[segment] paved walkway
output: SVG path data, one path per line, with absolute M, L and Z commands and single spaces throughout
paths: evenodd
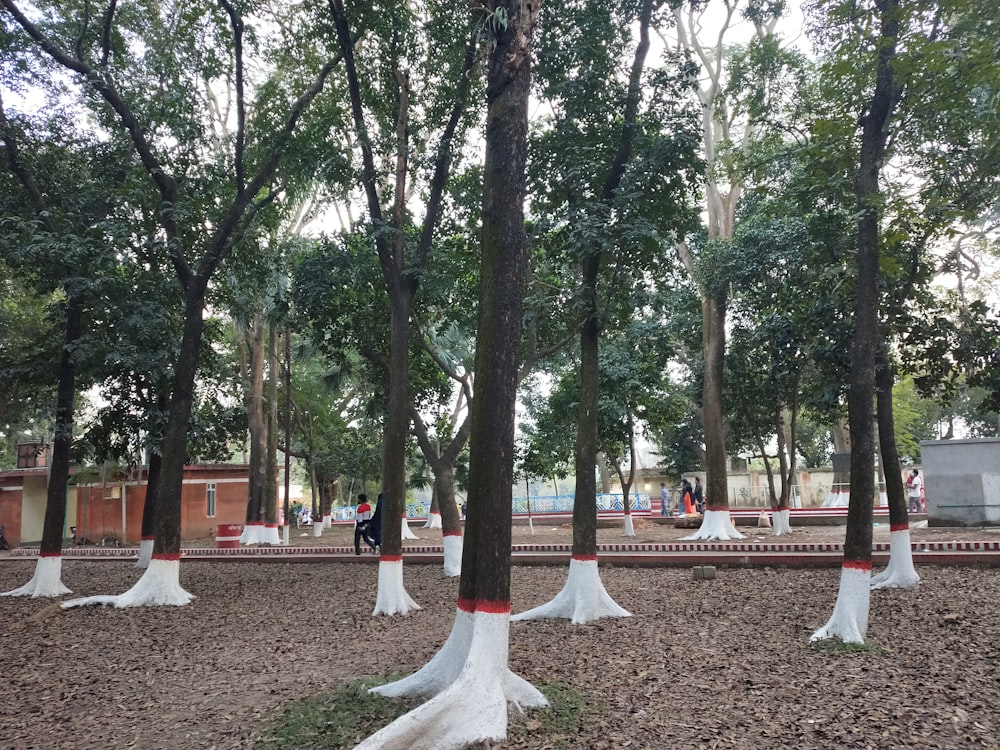
M 694 533 L 692 529 L 677 529 L 666 519 L 637 519 L 635 538 L 625 538 L 620 525 L 606 525 L 598 529 L 598 552 L 601 565 L 671 566 L 714 565 L 732 567 L 790 566 L 839 566 L 843 561 L 844 525 L 794 527 L 791 536 L 772 537 L 769 529 L 740 526 L 747 539 L 727 542 L 688 541 L 683 538 Z M 218 549 L 214 545 L 214 539 L 196 540 L 182 547 L 182 559 L 195 560 L 274 562 L 311 562 L 330 560 L 368 564 L 378 561 L 378 556 L 369 552 L 356 556 L 353 549 L 353 529 L 349 526 L 335 526 L 316 538 L 311 529 L 292 530 L 289 546 L 256 546 Z M 917 521 L 911 527 L 911 545 L 915 564 L 982 565 L 1000 568 L 1000 528 L 928 528 L 925 521 Z M 512 556 L 515 564 L 566 565 L 572 552 L 572 524 L 556 525 L 514 525 L 512 532 Z M 442 564 L 441 530 L 410 526 L 419 539 L 404 541 L 404 559 L 411 563 Z M 106 560 L 135 559 L 137 548 L 86 546 L 64 549 L 65 559 Z M 877 566 L 886 564 L 889 554 L 888 524 L 876 523 L 873 529 L 873 563 Z M 22 548 L 3 554 L 8 559 L 34 558 L 38 549 Z

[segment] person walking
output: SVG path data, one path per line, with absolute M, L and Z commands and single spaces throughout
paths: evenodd
M 665 484 L 661 481 L 660 488 L 661 516 L 665 517 L 671 515 L 670 502 L 670 494 Z
M 909 477 L 907 478 L 906 485 L 908 489 L 908 511 L 918 513 L 922 511 L 922 497 L 923 483 L 921 478 L 917 469 L 913 469 Z
M 371 536 L 371 520 L 373 513 L 370 505 L 367 500 L 367 496 L 363 493 L 358 495 L 358 504 L 356 510 L 355 517 L 356 521 L 354 539 L 354 546 L 356 555 L 361 555 L 360 544 L 362 538 L 370 547 L 374 553 L 375 547 L 374 541 Z
M 696 512 L 704 515 L 705 503 L 703 489 L 701 482 L 700 477 L 695 477 L 695 484 L 692 493 L 692 499 Z

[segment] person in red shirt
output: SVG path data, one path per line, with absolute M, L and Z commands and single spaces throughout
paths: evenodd
M 356 508 L 356 522 L 354 539 L 355 555 L 361 555 L 360 542 L 362 538 L 371 548 L 374 553 L 376 546 L 371 534 L 371 528 L 372 510 L 367 500 L 367 496 L 363 493 L 358 495 L 358 504 Z

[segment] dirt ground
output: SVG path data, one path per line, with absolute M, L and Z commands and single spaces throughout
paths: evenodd
M 560 681 L 592 698 L 602 717 L 564 740 L 568 748 L 728 748 L 739 750 L 782 748 L 1000 748 L 1000 569 L 918 567 L 923 581 L 916 590 L 872 592 L 868 650 L 858 653 L 817 649 L 807 638 L 830 618 L 839 587 L 837 569 L 721 569 L 715 580 L 694 580 L 690 569 L 602 567 L 604 587 L 634 616 L 575 627 L 564 621 L 511 623 L 510 668 L 538 686 Z M 49 601 L 0 598 L 0 750 L 112 748 L 227 750 L 255 747 L 260 720 L 294 699 L 368 675 L 419 668 L 439 650 L 453 623 L 458 582 L 433 565 L 406 565 L 403 583 L 422 609 L 404 617 L 372 618 L 377 566 L 342 563 L 184 562 L 180 583 L 197 597 L 190 606 L 129 609 L 86 608 L 39 618 Z M 62 579 L 78 595 L 123 592 L 140 577 L 131 561 L 99 562 L 65 559 Z M 565 583 L 565 567 L 514 567 L 512 578 L 513 610 L 521 611 L 551 599 Z M 0 560 L 0 592 L 24 584 L 34 569 L 32 560 Z M 1000 538 L 996 530 L 916 529 L 913 534 L 940 541 Z M 569 541 L 568 526 L 517 529 L 514 542 Z M 843 540 L 843 526 L 797 529 L 791 541 Z M 641 523 L 636 541 L 666 541 L 691 532 Z M 323 542 L 347 544 L 351 529 L 328 530 Z M 414 528 L 423 544 L 440 542 L 440 531 Z M 621 529 L 600 529 L 600 542 L 622 542 Z M 548 748 L 541 739 L 504 748 Z

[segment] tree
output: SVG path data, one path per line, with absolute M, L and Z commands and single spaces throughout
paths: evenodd
M 470 29 L 462 59 L 442 61 L 447 72 L 453 76 L 450 105 L 444 109 L 446 121 L 432 165 L 424 218 L 415 248 L 407 248 L 407 207 L 411 122 L 410 99 L 411 93 L 410 72 L 406 67 L 406 50 L 399 39 L 412 43 L 409 8 L 396 7 L 386 16 L 386 58 L 372 66 L 383 92 L 368 103 L 376 111 L 388 94 L 392 106 L 392 138 L 387 144 L 367 119 L 350 20 L 342 0 L 336 0 L 330 4 L 338 41 L 344 58 L 355 138 L 362 154 L 361 181 L 364 191 L 371 234 L 389 303 L 390 334 L 388 350 L 386 419 L 384 424 L 382 476 L 385 507 L 383 514 L 383 541 L 380 558 L 378 591 L 374 614 L 402 614 L 418 607 L 402 586 L 401 526 L 405 500 L 405 447 L 410 423 L 410 318 L 412 306 L 432 245 L 455 146 L 453 141 L 465 111 L 477 46 L 477 31 Z M 392 201 L 390 217 L 386 217 L 380 194 L 382 172 L 376 162 L 376 147 L 388 144 L 394 163 L 389 187 Z M 431 29 L 449 15 L 454 23 L 456 10 L 449 4 L 429 7 L 438 17 L 431 19 Z M 425 105 L 433 111 L 435 102 L 428 100 Z
M 540 175 L 552 223 L 564 222 L 567 247 L 580 270 L 575 305 L 579 321 L 579 363 L 572 558 L 567 583 L 555 599 L 515 618 L 568 617 L 576 624 L 607 616 L 627 616 L 627 612 L 611 600 L 600 581 L 597 566 L 597 494 L 595 473 L 600 447 L 600 339 L 603 326 L 627 320 L 634 313 L 632 291 L 660 264 L 665 237 L 687 219 L 688 193 L 693 171 L 699 166 L 693 152 L 687 113 L 679 103 L 678 81 L 667 75 L 652 74 L 645 68 L 651 32 L 663 3 L 650 1 L 623 8 L 583 2 L 566 2 L 554 15 L 570 35 L 565 41 L 552 32 L 541 50 L 546 79 L 544 91 L 558 115 L 539 139 L 544 164 L 558 167 Z M 626 30 L 637 19 L 640 33 L 626 73 L 621 58 L 633 43 Z M 567 64 L 587 71 L 576 84 L 566 85 L 563 75 Z M 625 79 L 625 85 L 608 85 L 617 75 Z
M 840 590 L 833 614 L 827 624 L 812 635 L 812 640 L 836 637 L 846 642 L 863 642 L 868 623 L 872 544 L 872 504 L 876 489 L 874 485 L 874 458 L 875 454 L 873 402 L 875 394 L 875 371 L 879 334 L 879 237 L 881 216 L 879 179 L 888 140 L 890 121 L 904 89 L 894 64 L 901 29 L 900 0 L 873 0 L 872 20 L 879 28 L 873 44 L 876 61 L 874 87 L 862 113 L 859 158 L 855 187 L 858 210 L 856 288 L 848 404 L 852 445 L 851 460 L 851 500 L 849 505 Z
M 84 335 L 83 318 L 98 275 L 110 256 L 101 228 L 111 211 L 111 204 L 96 187 L 109 175 L 112 182 L 123 179 L 116 147 L 104 148 L 99 143 L 88 143 L 68 129 L 68 136 L 57 127 L 32 155 L 23 154 L 22 139 L 6 114 L 0 98 L 0 137 L 4 150 L 3 166 L 18 179 L 23 197 L 18 219 L 9 221 L 17 236 L 11 257 L 19 256 L 27 277 L 35 277 L 41 296 L 51 296 L 62 332 L 57 364 L 51 373 L 56 383 L 54 426 L 51 461 L 49 466 L 42 539 L 35 574 L 27 584 L 2 595 L 9 596 L 56 597 L 71 592 L 61 582 L 61 556 L 74 427 L 75 400 L 77 395 L 81 341 Z M 39 175 L 39 166 L 47 163 L 47 169 Z
M 174 7 L 119 8 L 113 3 L 97 18 L 88 4 L 79 9 L 49 8 L 44 21 L 33 22 L 13 0 L 4 0 L 5 17 L 21 31 L 27 57 L 34 51 L 51 59 L 92 95 L 96 116 L 103 126 L 127 137 L 160 209 L 159 246 L 169 259 L 184 293 L 184 323 L 162 448 L 161 489 L 152 559 L 142 579 L 125 595 L 76 601 L 131 606 L 141 604 L 186 604 L 191 596 L 179 584 L 181 488 L 204 323 L 203 313 L 210 281 L 237 241 L 250 230 L 256 216 L 281 197 L 273 187 L 280 160 L 303 115 L 338 63 L 285 53 L 284 28 L 266 29 L 260 25 L 248 36 L 247 22 L 255 22 L 226 0 L 215 7 L 196 5 L 181 12 Z M 176 96 L 179 91 L 201 92 L 202 76 L 210 77 L 231 74 L 236 98 L 234 135 L 228 155 L 203 150 L 208 119 L 197 105 L 210 106 L 210 96 Z M 273 87 L 247 79 L 247 54 L 257 51 L 273 65 L 259 75 L 272 75 Z M 253 119 L 248 112 L 248 98 L 254 83 L 260 98 Z
M 360 743 L 359 750 L 459 749 L 474 742 L 503 740 L 506 735 L 508 701 L 521 706 L 544 706 L 548 703 L 540 692 L 507 668 L 510 602 L 510 525 L 516 388 L 520 345 L 522 302 L 526 268 L 526 240 L 523 211 L 532 38 L 540 9 L 533 1 L 488 2 L 476 15 L 488 40 L 486 149 L 483 179 L 483 219 L 480 297 L 476 355 L 477 395 L 470 440 L 469 505 L 456 619 L 451 634 L 436 656 L 415 675 L 373 690 L 386 695 L 431 695 L 435 697 Z
M 708 24 L 702 24 L 708 3 L 678 3 L 673 6 L 679 46 L 691 53 L 701 65 L 704 81 L 697 90 L 702 107 L 701 141 L 706 164 L 705 205 L 707 215 L 705 257 L 699 257 L 689 238 L 682 237 L 675 243 L 679 259 L 700 291 L 703 359 L 701 417 L 705 440 L 706 512 L 700 530 L 688 539 L 728 539 L 742 537 L 729 522 L 724 399 L 728 284 L 719 283 L 726 271 L 711 260 L 726 257 L 725 246 L 732 241 L 738 220 L 737 210 L 761 145 L 773 139 L 778 128 L 794 128 L 795 92 L 801 88 L 799 56 L 783 48 L 774 28 L 786 9 L 785 0 L 749 0 L 741 9 L 739 1 L 726 2 L 722 21 L 713 28 L 715 46 L 706 43 Z M 735 54 L 722 43 L 738 17 L 752 24 L 754 31 L 750 44 Z M 778 118 L 793 120 L 777 126 Z

